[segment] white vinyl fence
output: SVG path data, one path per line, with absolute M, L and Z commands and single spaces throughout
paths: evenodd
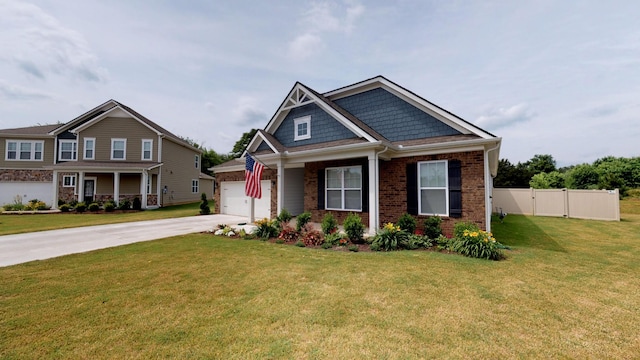
M 619 190 L 580 190 L 558 189 L 513 189 L 493 188 L 493 210 L 497 213 L 501 210 L 505 213 L 541 216 L 550 216 L 599 220 L 620 221 Z

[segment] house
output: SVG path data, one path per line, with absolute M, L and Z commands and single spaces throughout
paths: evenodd
M 471 221 L 490 231 L 492 182 L 497 172 L 501 139 L 445 110 L 382 76 L 373 78 L 321 94 L 297 81 L 264 129 L 258 131 L 245 152 L 267 166 L 262 177 L 263 197 L 254 201 L 245 197 L 243 192 L 244 160 L 239 159 L 213 167 L 216 179 L 216 212 L 274 218 L 283 208 L 294 215 L 307 211 L 312 212 L 312 221 L 319 222 L 330 211 L 341 223 L 350 211 L 359 214 L 372 233 L 386 222 L 395 222 L 405 212 L 416 216 L 420 225 L 425 217 L 436 215 L 442 217 L 444 233 L 451 234 L 455 221 Z
M 61 201 L 105 202 L 112 199 L 117 203 L 125 199 L 140 198 L 143 209 L 199 201 L 202 191 L 213 196 L 213 178 L 200 172 L 202 151 L 143 116 L 127 106 L 114 100 L 110 100 L 64 124 L 38 126 L 0 130 L 0 151 L 4 154 L 0 158 L 0 205 L 14 202 L 16 197 L 24 202 L 37 198 L 54 207 Z

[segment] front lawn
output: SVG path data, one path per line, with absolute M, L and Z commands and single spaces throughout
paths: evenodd
M 232 359 L 269 358 L 321 359 L 332 358 L 352 359 L 473 358 L 635 358 L 640 348 L 640 293 L 640 234 L 640 214 L 623 214 L 621 223 L 508 215 L 504 223 L 493 222 L 495 238 L 511 247 L 506 260 L 497 262 L 427 251 L 414 251 L 350 253 L 295 247 L 254 240 L 239 240 L 200 233 L 0 268 L 0 358 L 209 358 Z

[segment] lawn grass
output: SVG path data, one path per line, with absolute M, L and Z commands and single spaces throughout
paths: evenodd
M 504 223 L 493 222 L 495 237 L 512 248 L 505 261 L 495 262 L 429 251 L 406 251 L 386 253 L 356 253 L 309 249 L 252 240 L 236 240 L 204 234 L 194 234 L 0 268 L 0 358 L 191 358 L 254 359 L 271 358 L 311 359 L 516 358 L 635 358 L 640 352 L 640 292 L 640 234 L 640 215 L 624 213 L 622 222 L 609 222 L 508 215 Z
M 198 215 L 199 211 L 199 203 L 195 203 L 165 207 L 152 210 L 124 212 L 120 213 L 93 213 L 89 212 L 81 213 L 26 214 L 17 215 L 13 214 L 9 214 L 0 215 L 0 235 L 4 235 L 37 231 L 50 230 L 93 225 L 98 225 L 127 222 L 147 220 L 152 220 L 190 216 Z

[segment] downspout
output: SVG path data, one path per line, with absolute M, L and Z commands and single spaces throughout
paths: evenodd
M 385 149 L 375 153 L 374 157 L 375 165 L 374 164 L 375 172 L 375 183 L 374 196 L 376 208 L 375 212 L 376 216 L 373 222 L 379 226 L 380 222 L 379 220 L 380 216 L 380 208 L 379 203 L 380 199 L 379 192 L 379 179 L 380 181 L 379 174 L 379 155 L 387 151 L 388 151 L 389 147 L 385 145 Z M 377 229 L 373 229 L 369 228 L 369 233 L 373 235 L 377 232 Z M 371 210 L 370 213 L 371 215 Z
M 485 208 L 486 228 L 487 232 L 491 232 L 491 225 L 492 203 L 492 194 L 493 182 L 491 173 L 489 165 L 489 153 L 497 150 L 500 146 L 499 141 L 495 146 L 485 151 L 485 204 L 486 204 Z M 491 178 L 491 186 L 488 186 L 489 180 Z

